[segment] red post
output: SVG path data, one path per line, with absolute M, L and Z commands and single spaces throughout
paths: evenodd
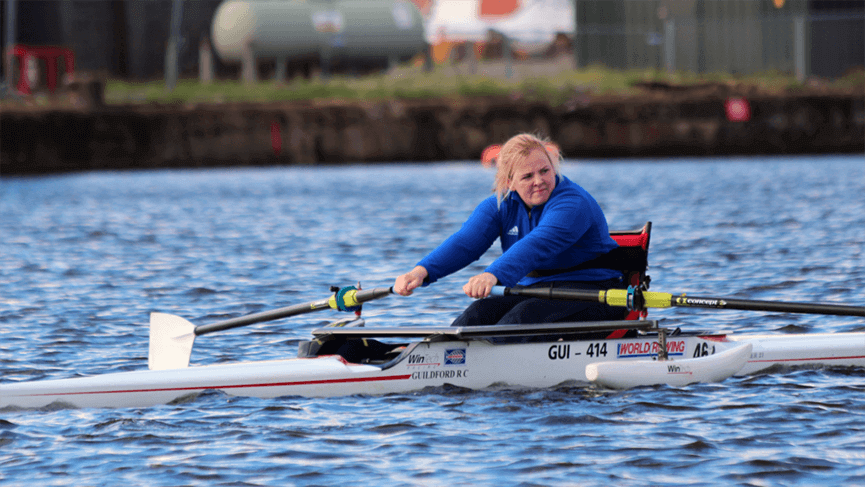
M 32 90 L 27 75 L 27 67 L 31 58 L 44 59 L 47 67 L 46 74 L 46 83 L 49 90 L 53 93 L 57 86 L 58 58 L 63 57 L 65 61 L 65 66 L 66 74 L 71 80 L 74 76 L 74 53 L 71 49 L 53 46 L 28 46 L 19 44 L 13 46 L 12 51 L 13 55 L 19 59 L 19 79 L 17 87 L 18 91 L 24 94 L 31 94 Z
M 279 156 L 281 152 L 282 146 L 282 138 L 281 134 L 280 125 L 278 121 L 274 120 L 271 124 L 271 140 L 274 156 Z

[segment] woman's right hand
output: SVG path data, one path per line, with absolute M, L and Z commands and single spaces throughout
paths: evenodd
M 393 288 L 394 293 L 404 296 L 408 296 L 412 294 L 414 289 L 422 285 L 428 274 L 427 270 L 421 266 L 416 266 L 413 270 L 396 278 Z
M 472 277 L 464 286 L 463 289 L 467 296 L 477 299 L 486 298 L 490 293 L 493 287 L 498 284 L 498 279 L 491 273 L 485 272 Z

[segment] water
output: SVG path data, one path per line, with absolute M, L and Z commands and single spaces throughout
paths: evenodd
M 143 409 L 0 411 L 0 483 L 4 485 L 380 485 L 865 485 L 865 371 L 854 368 L 792 370 L 679 388 L 652 387 L 616 392 L 566 385 L 544 390 L 515 390 L 501 387 L 476 392 L 448 387 L 383 397 L 255 399 L 208 393 L 178 404 Z M 148 314 L 154 310 L 182 315 L 197 324 L 323 298 L 331 285 L 386 286 L 463 223 L 476 203 L 489 194 L 493 173 L 469 162 L 429 165 L 100 173 L 0 180 L 0 381 L 67 377 L 146 368 Z M 860 156 L 565 163 L 564 172 L 597 196 L 613 229 L 633 229 L 654 221 L 650 257 L 652 290 L 705 296 L 865 305 L 865 167 Z M 200 364 L 290 357 L 311 329 L 338 315 L 328 311 L 201 337 L 196 343 L 191 362 Z M 862 318 L 677 309 L 650 312 L 671 326 L 722 332 L 805 333 L 863 331 Z M 447 325 L 469 301 L 459 288 L 499 252 L 492 249 L 481 262 L 408 298 L 391 297 L 365 305 L 364 317 L 379 325 Z

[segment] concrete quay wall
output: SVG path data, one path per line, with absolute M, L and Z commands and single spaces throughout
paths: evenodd
M 464 160 L 477 160 L 485 147 L 524 131 L 547 135 L 560 145 L 566 158 L 603 158 L 843 153 L 865 153 L 865 93 L 835 93 L 753 94 L 748 97 L 750 121 L 729 122 L 724 104 L 735 94 L 716 89 L 676 94 L 664 90 L 631 97 L 579 97 L 557 106 L 518 98 L 489 98 L 379 101 L 375 102 L 340 101 L 254 104 L 96 106 L 86 109 L 4 109 L 0 114 L 0 172 L 2 176 L 96 170 L 371 163 Z

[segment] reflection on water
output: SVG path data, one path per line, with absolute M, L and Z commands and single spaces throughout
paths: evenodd
M 174 405 L 143 409 L 0 412 L 0 477 L 5 485 L 131 484 L 136 485 L 324 485 L 378 478 L 395 485 L 489 484 L 670 485 L 766 484 L 770 485 L 857 484 L 865 483 L 862 425 L 863 371 L 842 369 L 788 371 L 681 388 L 659 387 L 613 392 L 569 386 L 538 390 L 440 388 L 407 395 L 321 399 L 288 398 L 267 400 L 208 393 Z M 476 204 L 490 192 L 493 173 L 471 162 L 427 165 L 104 173 L 0 180 L 0 381 L 52 378 L 146 368 L 148 315 L 152 311 L 174 312 L 199 324 L 325 297 L 330 285 L 386 286 L 461 225 Z M 650 260 L 653 291 L 755 299 L 865 304 L 865 197 L 865 168 L 860 157 L 787 158 L 565 163 L 563 171 L 597 197 L 614 229 L 631 229 L 653 220 Z M 197 364 L 290 357 L 311 329 L 336 316 L 326 312 L 199 337 L 191 360 Z M 725 332 L 827 332 L 863 330 L 862 319 L 677 308 L 650 313 L 674 326 Z M 446 325 L 470 302 L 461 292 L 462 282 L 499 254 L 494 248 L 475 265 L 408 298 L 393 297 L 365 305 L 364 317 L 378 325 Z

